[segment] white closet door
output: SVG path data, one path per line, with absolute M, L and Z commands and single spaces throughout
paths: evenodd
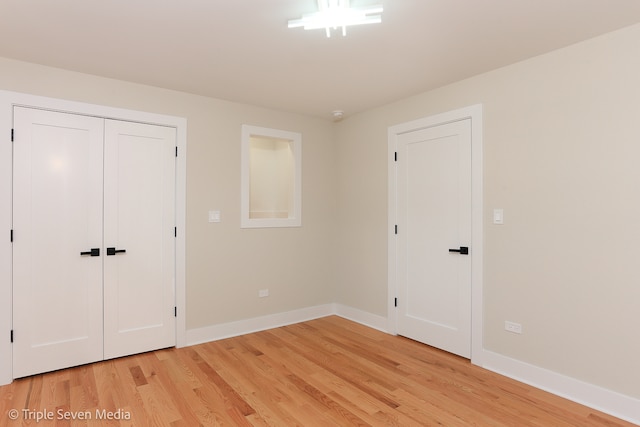
M 103 179 L 103 119 L 26 108 L 14 107 L 14 136 L 13 253 L 13 376 L 17 378 L 33 374 L 101 360 L 103 356 L 102 251 Z
M 152 350 L 175 345 L 175 301 L 174 288 L 175 266 L 175 161 L 176 133 L 174 128 L 126 122 L 107 120 L 105 124 L 105 246 L 104 331 L 105 359 Z

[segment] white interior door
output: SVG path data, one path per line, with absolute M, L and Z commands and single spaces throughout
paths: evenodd
M 152 350 L 175 345 L 175 335 L 176 331 L 174 283 L 175 271 L 175 161 L 176 133 L 174 128 L 119 121 L 107 120 L 105 126 L 105 235 L 104 344 L 105 359 Z
M 103 150 L 103 119 L 27 108 L 14 107 L 14 123 L 13 264 L 13 375 L 17 378 L 37 373 L 101 360 L 103 356 L 102 280 Z
M 469 247 L 471 240 L 471 123 L 469 119 L 411 132 L 398 136 L 397 187 L 398 207 L 398 257 L 397 261 L 398 299 L 397 325 L 399 334 L 468 358 L 471 352 L 471 258 L 474 252 Z

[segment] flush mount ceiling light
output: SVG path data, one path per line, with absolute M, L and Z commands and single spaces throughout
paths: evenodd
M 331 37 L 331 29 L 336 29 L 341 27 L 343 36 L 346 36 L 346 26 L 380 23 L 381 19 L 380 13 L 382 13 L 383 9 L 382 5 L 378 5 L 366 7 L 353 8 L 349 6 L 349 0 L 318 0 L 319 11 L 314 13 L 304 14 L 301 19 L 288 20 L 288 28 L 293 28 L 302 27 L 306 30 L 319 29 L 325 29 L 327 37 Z

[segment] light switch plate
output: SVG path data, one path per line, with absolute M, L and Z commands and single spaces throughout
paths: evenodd
M 208 222 L 212 223 L 216 223 L 221 221 L 221 217 L 220 212 L 219 210 L 213 210 L 208 212 Z
M 493 212 L 493 223 L 499 225 L 504 224 L 504 213 L 503 209 L 494 209 Z

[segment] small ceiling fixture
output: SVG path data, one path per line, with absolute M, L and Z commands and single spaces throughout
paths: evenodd
M 307 14 L 303 14 L 302 18 L 288 21 L 288 28 L 304 27 L 305 30 L 320 29 L 325 29 L 327 37 L 331 37 L 331 29 L 336 29 L 341 27 L 343 36 L 346 36 L 346 26 L 380 23 L 383 9 L 382 5 L 353 8 L 349 6 L 349 0 L 318 0 L 319 11 Z

